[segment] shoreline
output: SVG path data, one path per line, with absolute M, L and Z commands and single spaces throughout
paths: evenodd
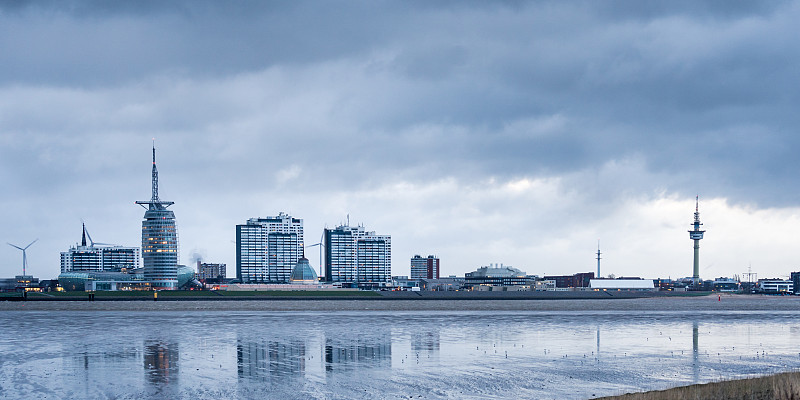
M 235 300 L 198 298 L 188 299 L 175 298 L 167 300 L 159 297 L 158 301 L 143 299 L 133 299 L 59 300 L 0 301 L 0 311 L 201 311 L 314 312 L 386 311 L 405 312 L 460 312 L 465 311 L 496 312 L 593 313 L 597 312 L 622 313 L 629 311 L 649 311 L 658 314 L 693 313 L 698 314 L 764 312 L 784 313 L 795 312 L 800 308 L 800 297 L 784 297 L 753 295 L 731 295 L 715 296 L 663 296 L 632 298 L 559 298 L 538 299 L 534 298 L 500 299 L 485 298 L 468 300 L 445 298 L 422 300 L 414 299 L 371 297 L 332 298 L 296 297 L 235 298 Z
M 726 400 L 730 399 L 779 400 L 787 400 L 800 398 L 800 372 L 783 372 L 770 375 L 683 386 L 662 390 L 633 393 L 595 398 L 599 400 L 658 400 L 703 399 Z

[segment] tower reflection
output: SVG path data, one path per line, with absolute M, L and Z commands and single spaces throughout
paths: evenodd
M 173 384 L 177 383 L 179 368 L 179 352 L 177 343 L 170 343 L 154 340 L 148 340 L 144 342 L 144 354 L 143 361 L 146 381 L 151 384 Z

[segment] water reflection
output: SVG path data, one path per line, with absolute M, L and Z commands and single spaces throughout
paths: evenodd
M 252 341 L 239 338 L 236 346 L 238 377 L 242 379 L 247 379 L 270 382 L 275 378 L 282 380 L 301 377 L 306 368 L 306 344 L 302 340 L 268 341 Z
M 146 340 L 144 343 L 144 355 L 143 359 L 145 378 L 148 383 L 156 385 L 163 385 L 168 384 L 177 385 L 179 373 L 179 358 L 178 343 L 172 343 L 155 340 Z
M 343 337 L 329 336 L 325 338 L 324 355 L 326 373 L 341 370 L 352 370 L 361 368 L 390 367 L 392 353 L 391 336 L 389 332 L 384 331 L 376 334 L 359 336 Z
M 700 376 L 699 367 L 700 369 L 699 360 L 699 322 L 695 320 L 692 324 L 692 355 L 693 379 L 694 383 L 699 382 Z
M 472 397 L 585 398 L 643 389 L 651 389 L 800 368 L 800 314 L 712 314 L 687 320 L 684 315 L 613 314 L 609 315 L 569 314 L 495 314 L 486 312 L 454 313 L 403 313 L 366 317 L 344 313 L 323 319 L 317 314 L 268 315 L 228 315 L 220 313 L 199 324 L 196 316 L 171 314 L 133 326 L 120 327 L 102 319 L 82 319 L 68 313 L 32 315 L 27 318 L 68 327 L 77 320 L 84 321 L 73 329 L 65 328 L 57 343 L 7 323 L 6 338 L 0 345 L 5 358 L 0 369 L 0 383 L 19 390 L 19 397 L 84 398 L 121 398 L 137 392 L 148 398 L 198 398 L 265 397 L 300 398 L 341 398 L 396 397 L 400 394 L 428 397 Z M 209 320 L 228 328 L 224 334 L 208 336 Z M 379 381 L 384 394 L 376 395 L 369 390 Z M 135 312 L 121 318 L 141 316 Z M 104 332 L 87 336 L 85 332 Z

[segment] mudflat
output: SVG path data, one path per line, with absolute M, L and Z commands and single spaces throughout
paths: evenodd
M 726 294 L 720 295 L 715 294 L 707 296 L 638 298 L 630 299 L 498 300 L 452 300 L 448 299 L 424 301 L 399 299 L 340 299 L 322 300 L 294 299 L 290 298 L 229 301 L 196 300 L 190 301 L 56 301 L 0 301 L 0 311 L 191 311 L 195 310 L 244 311 L 355 311 L 363 310 L 378 311 L 490 311 L 513 312 L 517 311 L 534 312 L 607 312 L 648 311 L 656 313 L 678 313 L 682 312 L 705 313 L 738 311 L 785 312 L 800 311 L 800 297 Z

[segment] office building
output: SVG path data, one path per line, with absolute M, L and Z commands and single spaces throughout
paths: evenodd
M 375 288 L 388 286 L 391 282 L 391 237 L 387 235 L 378 235 L 373 231 L 366 231 L 363 226 L 354 227 L 342 225 L 335 228 L 324 230 L 325 262 L 325 278 L 327 282 L 340 283 L 346 286 L 357 286 L 361 288 Z
M 415 255 L 411 260 L 411 279 L 439 279 L 440 275 L 440 259 L 433 255 L 429 255 L 426 259 L 419 255 Z
M 62 273 L 87 271 L 98 272 L 118 272 L 132 270 L 140 267 L 139 247 L 130 247 L 102 244 L 97 244 L 92 241 L 84 224 L 81 243 L 70 247 L 68 251 L 61 252 L 60 261 Z M 90 239 L 87 245 L 87 237 Z
M 177 287 L 178 253 L 178 236 L 174 212 L 166 209 L 175 202 L 159 200 L 158 191 L 158 172 L 156 166 L 156 152 L 153 146 L 152 185 L 152 195 L 150 201 L 137 201 L 136 204 L 142 205 L 146 210 L 142 224 L 142 251 L 144 274 L 144 279 L 149 282 L 153 289 L 161 289 L 172 290 Z
M 242 283 L 288 283 L 293 269 L 299 259 L 303 257 L 303 248 L 304 244 L 302 219 L 298 219 L 281 212 L 278 216 L 263 218 L 251 218 L 244 224 L 236 226 L 236 277 Z

